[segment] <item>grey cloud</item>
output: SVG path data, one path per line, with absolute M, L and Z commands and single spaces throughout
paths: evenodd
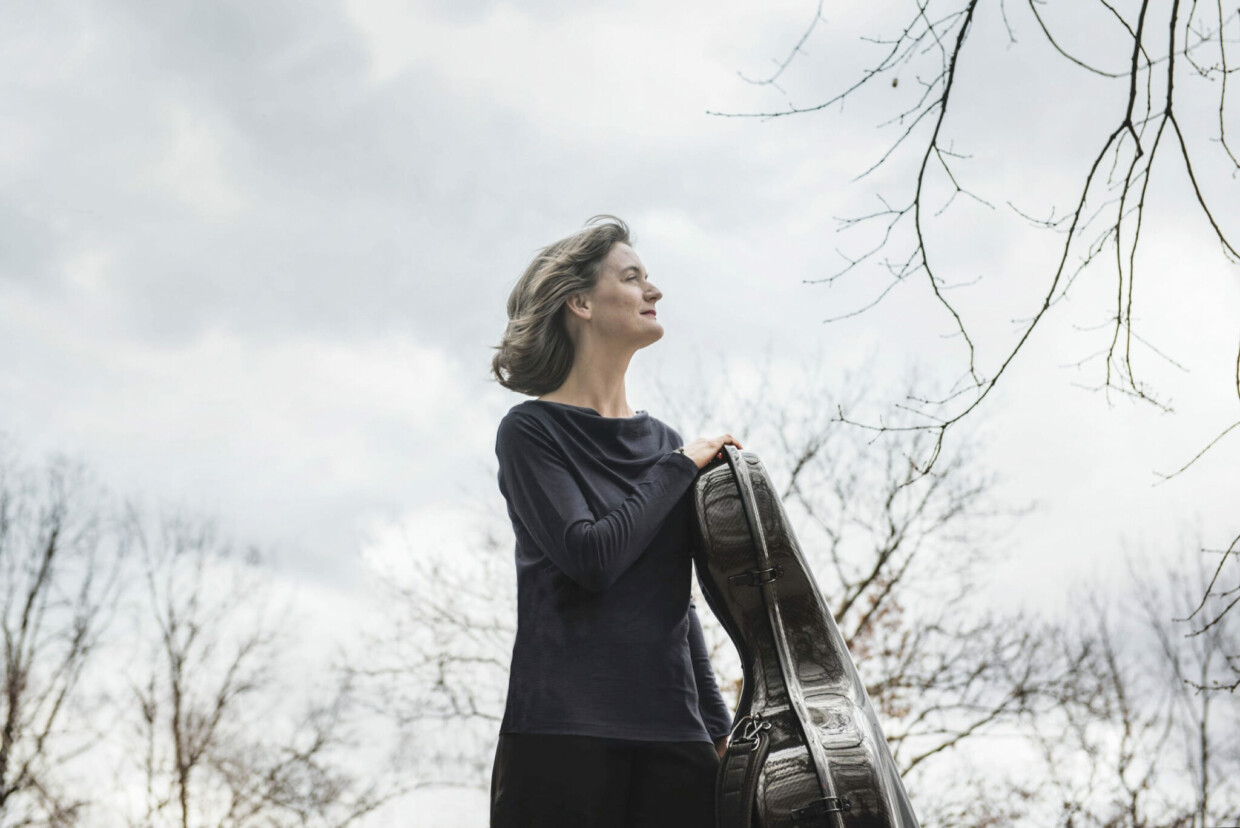
M 262 340 L 294 328 L 348 336 L 377 327 L 413 328 L 427 338 L 463 347 L 477 340 L 477 287 L 499 296 L 552 225 L 570 230 L 594 212 L 670 208 L 685 209 L 713 228 L 736 232 L 758 211 L 776 222 L 785 206 L 754 195 L 783 162 L 746 157 L 757 126 L 720 125 L 715 136 L 635 152 L 631 135 L 582 138 L 502 104 L 463 100 L 436 79 L 415 71 L 381 86 L 367 80 L 364 47 L 337 10 L 328 5 L 222 3 L 163 6 L 153 10 L 135 5 L 88 24 L 100 42 L 83 68 L 90 75 L 83 90 L 62 86 L 48 100 L 63 128 L 14 197 L 39 204 L 22 232 L 47 269 L 54 231 L 66 248 L 99 246 L 110 252 L 109 277 L 119 313 L 116 324 L 135 335 L 170 342 L 187 342 L 212 325 L 223 324 Z M 151 169 L 176 140 L 170 118 L 179 111 L 219 142 L 221 169 L 245 202 L 235 215 L 213 219 L 157 189 Z M 40 274 L 44 289 L 65 284 L 63 270 Z

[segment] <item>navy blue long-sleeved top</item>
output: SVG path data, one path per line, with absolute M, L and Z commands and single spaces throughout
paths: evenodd
M 656 741 L 712 741 L 730 732 L 732 717 L 717 687 L 690 591 L 692 567 L 688 538 L 691 502 L 684 496 L 699 473 L 694 460 L 673 450 L 683 444 L 677 432 L 643 410 L 628 418 L 605 418 L 592 408 L 540 400 L 528 400 L 511 408 L 498 426 L 495 448 L 499 464 L 498 481 L 514 528 L 518 595 L 518 618 L 502 732 L 573 734 Z

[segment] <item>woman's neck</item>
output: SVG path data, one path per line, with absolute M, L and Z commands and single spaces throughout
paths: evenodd
M 592 408 L 604 417 L 629 417 L 635 415 L 627 401 L 625 378 L 635 349 L 609 347 L 587 336 L 578 338 L 573 364 L 567 377 L 560 386 L 539 399 Z
M 623 377 L 618 387 L 606 388 L 596 385 L 585 385 L 574 382 L 571 373 L 569 379 L 555 390 L 537 399 L 591 408 L 604 417 L 631 417 L 636 413 L 628 406 Z

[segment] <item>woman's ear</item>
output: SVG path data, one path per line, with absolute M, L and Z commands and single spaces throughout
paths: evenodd
M 577 293 L 569 296 L 565 301 L 565 306 L 568 312 L 581 319 L 587 320 L 591 317 L 591 312 L 588 295 L 582 293 Z

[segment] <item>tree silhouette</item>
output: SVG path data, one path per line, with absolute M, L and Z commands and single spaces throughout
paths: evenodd
M 20 462 L 10 444 L 0 445 L 0 631 L 3 637 L 3 663 L 0 681 L 0 825 L 75 825 L 90 799 L 68 782 L 64 773 L 67 765 L 99 744 L 105 731 L 85 724 L 99 699 L 81 679 L 95 657 L 120 595 L 119 564 L 124 552 L 124 540 L 108 533 L 100 491 L 81 464 L 59 456 L 37 471 Z

